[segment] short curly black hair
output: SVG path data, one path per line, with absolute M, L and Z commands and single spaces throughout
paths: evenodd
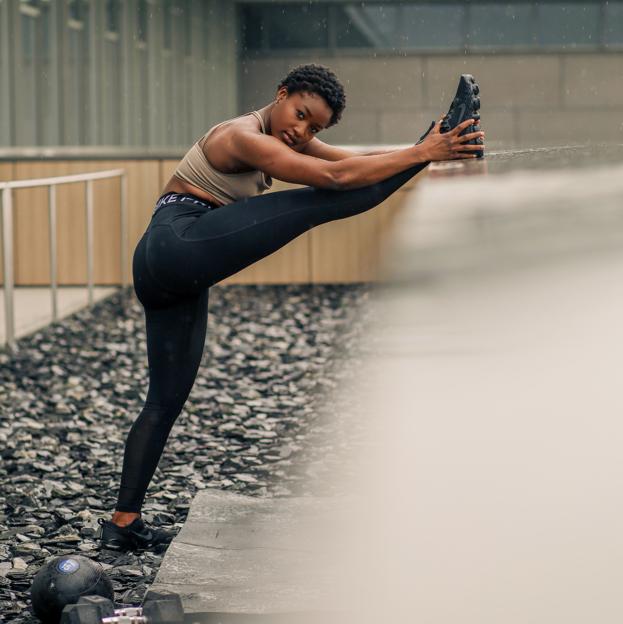
M 309 92 L 317 94 L 323 97 L 333 112 L 328 128 L 337 124 L 345 107 L 346 100 L 343 86 L 336 76 L 328 67 L 313 63 L 298 66 L 291 70 L 283 80 L 279 83 L 278 88 L 286 87 L 289 95 L 298 92 Z

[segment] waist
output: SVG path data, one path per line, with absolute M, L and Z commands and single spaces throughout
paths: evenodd
M 220 207 L 220 205 L 209 202 L 190 193 L 183 193 L 169 192 L 162 195 L 157 201 L 153 212 L 152 217 L 162 208 L 169 205 L 177 205 L 181 204 L 186 205 L 196 205 L 210 210 L 215 209 Z

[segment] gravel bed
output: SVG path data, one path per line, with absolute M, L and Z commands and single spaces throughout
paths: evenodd
M 359 338 L 371 313 L 365 305 L 371 291 L 371 284 L 339 285 L 217 286 L 210 290 L 208 333 L 202 365 L 188 402 L 174 426 L 144 503 L 143 516 L 150 523 L 179 530 L 185 521 L 192 498 L 201 488 L 219 488 L 267 497 L 338 494 L 331 489 L 331 473 L 340 462 L 341 452 L 357 442 L 357 400 L 336 400 L 331 391 L 356 374 Z M 140 409 L 147 389 L 146 346 L 143 311 L 130 288 L 19 341 L 17 353 L 0 350 L 0 622 L 34 623 L 28 592 L 34 575 L 46 560 L 60 554 L 82 554 L 100 562 L 113 582 L 118 604 L 138 604 L 154 579 L 165 553 L 119 554 L 96 550 L 97 517 L 109 518 L 115 505 L 126 435 Z

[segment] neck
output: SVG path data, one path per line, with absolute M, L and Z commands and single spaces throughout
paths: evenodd
M 270 120 L 271 112 L 274 106 L 274 102 L 262 108 L 257 111 L 262 115 L 264 122 L 266 134 L 269 135 L 271 134 L 271 124 Z

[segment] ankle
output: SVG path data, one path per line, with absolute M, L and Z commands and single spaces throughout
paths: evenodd
M 135 519 L 140 517 L 140 513 L 115 511 L 113 514 L 111 521 L 115 524 L 119 526 L 126 526 L 132 523 Z

